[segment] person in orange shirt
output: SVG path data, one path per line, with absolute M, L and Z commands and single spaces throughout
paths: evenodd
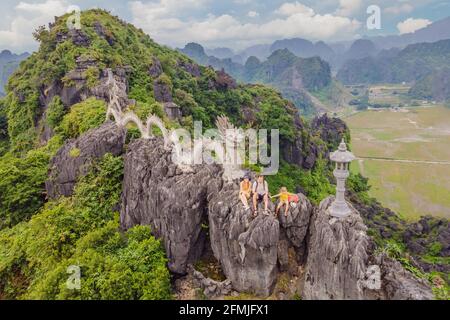
M 280 199 L 275 211 L 275 215 L 277 216 L 279 211 L 284 204 L 285 206 L 285 215 L 287 218 L 289 206 L 289 197 L 295 195 L 293 194 L 288 192 L 286 187 L 281 187 L 279 191 L 279 194 L 273 196 L 270 198 L 275 198 L 279 197 Z
M 251 183 L 249 178 L 250 177 L 246 175 L 240 184 L 240 188 L 239 197 L 244 206 L 245 210 L 247 210 L 250 208 L 248 202 L 251 196 Z

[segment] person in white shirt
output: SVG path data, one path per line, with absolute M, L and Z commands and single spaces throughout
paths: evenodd
M 263 175 L 259 175 L 253 185 L 252 191 L 253 193 L 253 208 L 254 206 L 253 216 L 256 216 L 258 213 L 257 209 L 260 202 L 264 201 L 264 211 L 267 215 L 268 211 L 268 207 L 269 195 L 268 184 L 265 180 Z

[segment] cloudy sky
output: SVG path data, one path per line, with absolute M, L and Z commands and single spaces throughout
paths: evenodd
M 92 1 L 80 0 L 8 0 L 0 3 L 3 18 L 0 22 L 0 50 L 9 49 L 15 52 L 32 51 L 38 47 L 30 34 L 37 26 L 46 25 L 56 16 L 64 13 L 73 5 L 86 9 L 96 7 L 104 8 L 143 29 L 156 41 L 174 47 L 183 46 L 186 42 L 195 41 L 209 47 L 227 46 L 236 49 L 241 49 L 254 44 L 269 43 L 276 39 L 300 37 L 312 40 L 337 41 L 354 39 L 363 36 L 398 34 L 412 32 L 429 24 L 434 21 L 450 16 L 450 0 L 323 0 L 319 1 L 305 0 L 230 0 L 226 1 L 200 0 L 134 0 L 130 1 L 108 0 L 96 0 Z M 381 29 L 368 30 L 366 22 L 369 16 L 367 10 L 370 5 L 378 5 L 381 13 Z

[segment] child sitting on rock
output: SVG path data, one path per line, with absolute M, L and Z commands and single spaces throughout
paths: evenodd
M 285 215 L 287 218 L 289 207 L 289 200 L 290 196 L 292 196 L 296 195 L 288 192 L 286 187 L 281 187 L 279 191 L 279 194 L 273 196 L 270 198 L 275 198 L 279 197 L 279 202 L 277 206 L 275 211 L 275 215 L 277 216 L 279 211 L 284 204 L 285 206 Z

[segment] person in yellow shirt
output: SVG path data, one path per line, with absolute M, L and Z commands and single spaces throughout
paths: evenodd
M 279 197 L 279 202 L 277 206 L 275 211 L 275 215 L 277 216 L 279 211 L 284 204 L 285 206 L 285 215 L 287 218 L 289 206 L 289 196 L 295 195 L 293 194 L 288 192 L 286 187 L 281 187 L 279 191 L 279 194 L 273 196 L 270 198 L 275 198 Z

